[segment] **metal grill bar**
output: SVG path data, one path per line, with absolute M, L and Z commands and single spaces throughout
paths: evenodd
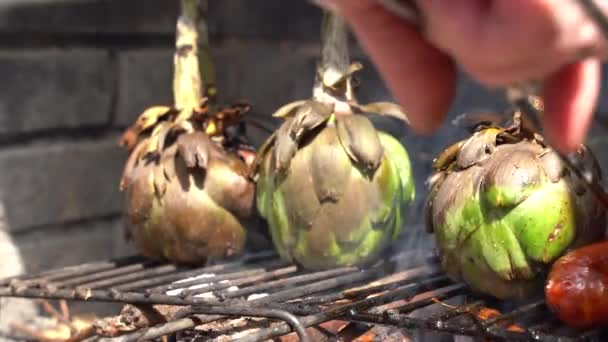
M 233 270 L 243 266 L 248 263 L 256 262 L 260 262 L 265 259 L 276 257 L 276 253 L 273 251 L 266 251 L 258 253 L 252 254 L 244 257 L 240 260 L 219 264 L 173 273 L 165 276 L 152 278 L 118 286 L 117 289 L 121 291 L 127 291 L 136 290 L 144 288 L 148 291 L 164 292 L 170 289 L 163 289 L 163 284 L 169 284 L 174 281 L 181 280 L 203 274 Z
M 358 269 L 354 267 L 347 267 L 345 268 L 340 268 L 332 270 L 299 275 L 289 278 L 276 280 L 271 282 L 262 283 L 231 292 L 222 292 L 217 295 L 223 298 L 227 298 L 244 296 L 265 291 L 274 288 L 285 288 L 291 286 L 295 286 L 304 283 L 308 283 L 332 277 L 340 276 L 349 273 L 356 272 Z
M 446 276 L 437 276 L 419 283 L 407 285 L 385 294 L 375 297 L 365 299 L 356 303 L 339 306 L 320 313 L 316 315 L 304 317 L 300 320 L 305 327 L 310 327 L 335 318 L 340 317 L 346 314 L 351 315 L 355 315 L 357 311 L 366 308 L 379 305 L 398 298 L 408 298 L 412 297 L 423 288 L 431 287 L 438 282 L 447 282 Z M 235 341 L 242 342 L 251 342 L 260 341 L 286 334 L 292 331 L 288 324 L 279 324 L 274 327 L 267 329 L 261 331 L 239 339 L 235 339 Z
M 373 328 L 377 323 L 403 329 L 422 329 L 454 334 L 513 340 L 537 340 L 550 341 L 599 340 L 604 332 L 597 330 L 581 333 L 566 329 L 549 314 L 542 301 L 535 301 L 506 312 L 496 317 L 480 322 L 465 310 L 453 309 L 441 305 L 437 302 L 462 299 L 471 304 L 484 305 L 470 295 L 466 286 L 453 283 L 442 273 L 436 256 L 414 251 L 394 255 L 367 268 L 347 267 L 324 271 L 309 272 L 279 259 L 274 252 L 268 251 L 249 255 L 239 259 L 196 268 L 178 266 L 134 257 L 112 261 L 97 262 L 0 281 L 0 296 L 8 296 L 114 302 L 151 305 L 158 304 L 182 306 L 181 313 L 166 323 L 133 332 L 111 340 L 116 341 L 150 340 L 169 334 L 179 333 L 200 325 L 221 323 L 225 327 L 215 333 L 241 341 L 258 341 L 290 333 L 295 330 L 305 339 L 304 329 L 335 320 L 364 324 L 369 328 L 362 331 L 385 331 Z M 238 317 L 260 317 L 244 326 L 237 326 Z M 526 331 L 522 332 L 505 329 L 514 319 Z M 432 311 L 418 318 L 418 312 Z
M 83 284 L 91 283 L 101 279 L 113 279 L 113 277 L 117 277 L 139 271 L 158 265 L 158 263 L 154 262 L 143 262 L 116 268 L 101 272 L 94 272 L 80 276 L 67 278 L 68 277 L 62 277 L 66 279 L 62 281 L 54 281 L 52 285 L 58 288 L 67 287 L 77 286 Z
M 72 276 L 76 274 L 82 274 L 94 272 L 99 272 L 118 267 L 124 264 L 129 264 L 139 262 L 143 260 L 139 255 L 113 261 L 105 262 L 97 262 L 68 267 L 62 269 L 45 271 L 36 275 L 26 275 L 13 277 L 6 279 L 0 281 L 0 285 L 5 286 L 11 284 L 18 284 L 22 286 L 32 286 Z

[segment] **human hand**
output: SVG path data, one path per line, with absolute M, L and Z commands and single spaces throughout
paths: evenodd
M 600 58 L 607 56 L 608 46 L 599 29 L 575 0 L 416 0 L 424 23 L 422 33 L 407 22 L 390 13 L 374 0 L 324 0 L 340 10 L 399 102 L 407 109 L 413 129 L 422 133 L 430 133 L 440 125 L 448 110 L 455 92 L 455 68 L 456 64 L 474 78 L 490 88 L 535 79 L 545 79 L 542 95 L 545 106 L 543 121 L 545 132 L 552 145 L 564 152 L 575 150 L 584 139 L 593 115 L 600 87 Z M 598 6 L 608 14 L 608 0 L 596 0 Z

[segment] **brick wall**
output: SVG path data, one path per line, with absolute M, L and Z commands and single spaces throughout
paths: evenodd
M 132 252 L 122 238 L 121 210 L 122 199 L 117 186 L 125 154 L 116 144 L 118 135 L 148 105 L 171 103 L 172 52 L 174 23 L 178 2 L 167 0 L 101 0 L 89 1 L 11 0 L 0 4 L 0 72 L 4 86 L 0 94 L 0 230 L 0 277 L 97 259 L 120 256 Z M 311 88 L 315 59 L 318 49 L 320 13 L 305 1 L 266 0 L 262 1 L 230 0 L 210 0 L 212 45 L 217 62 L 218 83 L 221 98 L 228 100 L 245 98 L 253 102 L 258 113 L 269 113 L 283 103 L 309 96 Z M 424 138 L 384 122 L 391 132 L 400 136 L 412 154 L 418 190 L 418 201 L 411 214 L 419 213 L 424 195 L 424 179 L 429 173 L 432 156 L 464 132 L 446 123 L 434 136 Z M 505 102 L 463 77 L 450 115 L 478 109 L 499 110 L 506 107 Z M 353 54 L 366 65 L 362 78 L 361 100 L 387 100 L 391 98 L 375 71 L 359 48 Z M 608 162 L 603 129 L 595 128 L 592 142 L 605 166 Z M 420 215 L 410 215 L 410 222 L 420 223 Z M 604 98 L 601 109 L 608 109 L 608 98 Z

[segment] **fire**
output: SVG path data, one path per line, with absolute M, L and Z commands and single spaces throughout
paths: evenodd
M 97 318 L 91 314 L 86 315 L 72 316 L 69 311 L 67 303 L 63 300 L 59 302 L 59 310 L 54 307 L 47 301 L 43 300 L 40 304 L 44 312 L 48 315 L 51 320 L 50 328 L 35 328 L 31 326 L 16 322 L 12 323 L 12 327 L 16 331 L 41 342 L 53 342 L 80 341 L 85 339 L 94 335 L 94 329 L 93 324 Z

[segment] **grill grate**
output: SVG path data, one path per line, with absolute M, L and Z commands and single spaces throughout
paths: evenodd
M 306 329 L 334 320 L 349 322 L 373 330 L 379 326 L 404 327 L 405 331 L 424 330 L 501 340 L 588 341 L 602 340 L 606 332 L 601 330 L 578 331 L 562 326 L 548 311 L 541 298 L 511 308 L 507 313 L 485 320 L 476 319 L 471 310 L 488 305 L 498 305 L 502 303 L 488 303 L 472 296 L 463 284 L 453 283 L 441 271 L 436 255 L 410 251 L 394 255 L 366 268 L 346 267 L 317 272 L 307 271 L 279 259 L 273 251 L 246 255 L 238 259 L 197 268 L 192 268 L 133 257 L 109 261 L 96 262 L 7 279 L 0 281 L 0 296 L 115 302 L 134 304 L 161 304 L 182 306 L 172 321 L 132 332 L 113 339 L 117 341 L 151 340 L 162 336 L 176 334 L 182 340 L 205 339 L 209 331 L 193 330 L 195 326 L 224 321 L 222 332 L 214 331 L 214 336 L 222 335 L 241 342 L 266 340 L 296 331 L 302 340 L 308 340 Z M 256 317 L 243 326 L 233 326 L 229 323 L 244 317 Z M 453 300 L 466 304 L 458 308 L 452 308 L 440 302 Z M 516 324 L 519 329 L 508 329 L 509 324 Z

